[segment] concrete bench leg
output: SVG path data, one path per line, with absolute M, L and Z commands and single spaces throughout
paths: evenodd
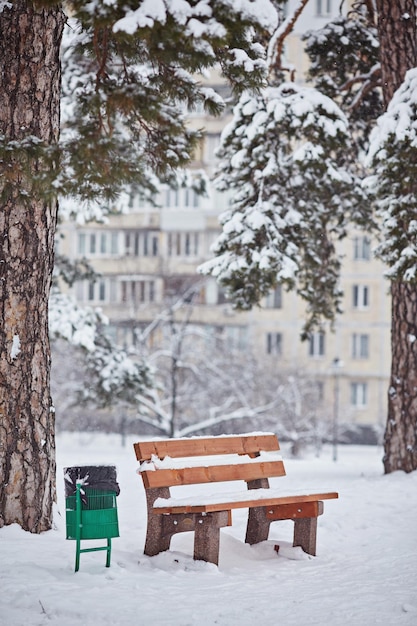
M 197 519 L 195 528 L 194 549 L 194 559 L 209 562 L 218 565 L 219 555 L 220 532 L 220 528 L 225 526 L 230 525 L 230 511 L 221 511 L 208 514 Z
M 164 533 L 164 520 L 162 515 L 157 515 L 152 512 L 152 507 L 154 502 L 158 497 L 169 498 L 170 493 L 168 488 L 157 488 L 146 490 L 147 505 L 148 511 L 147 530 L 144 554 L 148 556 L 153 556 L 169 549 L 172 535 Z
M 256 507 L 249 509 L 245 542 L 252 545 L 268 539 L 270 525 L 271 521 L 266 516 L 266 511 L 264 507 Z M 247 483 L 248 490 L 249 489 L 269 488 L 269 482 L 267 478 L 263 478 L 255 480 L 249 481 Z
M 294 530 L 294 537 L 293 546 L 300 546 L 305 552 L 314 556 L 316 555 L 316 547 L 317 525 L 317 517 L 310 518 L 303 518 L 294 520 L 295 525 Z
M 302 502 L 279 505 L 273 505 L 265 508 L 265 514 L 268 520 L 272 521 L 292 519 L 295 525 L 294 530 L 294 538 L 293 545 L 302 547 L 305 552 L 312 555 L 316 555 L 317 519 L 323 512 L 323 501 L 312 501 L 310 502 Z
M 269 535 L 270 522 L 267 518 L 265 508 L 261 507 L 250 508 L 248 514 L 248 518 L 245 542 L 251 545 L 267 540 Z

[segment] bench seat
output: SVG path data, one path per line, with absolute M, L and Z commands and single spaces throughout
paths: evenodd
M 338 498 L 337 492 L 329 492 L 314 494 L 283 494 L 282 490 L 276 489 L 261 489 L 263 488 L 244 492 L 224 493 L 219 499 L 219 495 L 193 496 L 186 498 L 158 498 L 153 505 L 155 514 L 190 513 L 195 513 L 210 512 L 243 508 L 250 508 L 260 506 L 264 506 L 268 507 L 319 501 Z

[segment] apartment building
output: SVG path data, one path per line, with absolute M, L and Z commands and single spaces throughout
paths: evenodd
M 101 307 L 110 321 L 109 330 L 120 345 L 128 346 L 135 343 L 135 329 L 150 323 L 169 301 L 190 290 L 194 293 L 193 323 L 222 333 L 234 347 L 243 351 L 250 350 L 278 371 L 302 371 L 315 377 L 322 396 L 323 410 L 345 423 L 382 426 L 385 421 L 390 358 L 390 312 L 389 283 L 383 277 L 383 267 L 372 255 L 373 240 L 365 233 L 353 230 L 340 245 L 344 260 L 340 285 L 344 291 L 343 312 L 333 328 L 314 335 L 306 343 L 300 340 L 304 316 L 304 303 L 295 295 L 279 287 L 250 312 L 236 312 L 215 281 L 197 274 L 196 268 L 211 256 L 210 247 L 220 231 L 218 216 L 228 205 L 228 197 L 211 187 L 209 197 L 199 197 L 190 189 L 162 190 L 154 206 L 144 204 L 136 197 L 126 198 L 122 214 L 110 216 L 108 224 L 63 224 L 61 250 L 72 258 L 87 257 L 101 277 L 97 282 L 79 282 L 72 291 L 80 304 Z M 215 152 L 220 140 L 220 134 L 229 117 L 214 119 L 199 112 L 190 116 L 190 124 L 205 128 L 204 140 L 196 156 L 194 166 L 212 173 L 216 162 Z M 296 32 L 316 27 L 316 22 L 323 23 L 339 8 L 336 0 L 318 0 L 311 3 Z M 290 43 L 289 55 L 303 69 L 305 62 L 297 32 Z M 212 73 L 209 84 L 220 91 L 224 89 L 219 77 Z
M 385 419 L 386 399 L 390 360 L 390 300 L 382 266 L 371 255 L 372 241 L 364 233 L 352 232 L 342 244 L 344 259 L 341 284 L 344 291 L 343 314 L 338 318 L 334 330 L 314 334 L 308 342 L 301 342 L 300 335 L 304 317 L 304 304 L 297 296 L 279 287 L 250 312 L 237 312 L 226 299 L 214 279 L 202 277 L 195 272 L 199 264 L 210 257 L 210 246 L 219 231 L 217 215 L 222 203 L 221 198 L 213 208 L 213 199 L 197 199 L 184 193 L 178 193 L 174 205 L 161 208 L 137 208 L 126 214 L 111 217 L 107 225 L 91 224 L 82 227 L 67 224 L 64 228 L 67 251 L 73 258 L 86 256 L 101 276 L 97 282 L 78 282 L 74 288 L 74 294 L 79 304 L 100 307 L 110 320 L 110 330 L 118 344 L 128 346 L 135 343 L 135 329 L 148 325 L 163 308 L 190 289 L 195 293 L 192 321 L 223 334 L 233 346 L 243 351 L 251 349 L 258 357 L 270 362 L 277 371 L 301 370 L 314 376 L 320 385 L 324 404 L 329 414 L 337 410 L 341 422 L 382 425 Z

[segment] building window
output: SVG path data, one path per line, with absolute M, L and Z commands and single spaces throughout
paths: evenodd
M 316 332 L 311 335 L 309 339 L 309 356 L 314 357 L 321 357 L 325 355 L 325 332 Z
M 357 309 L 363 309 L 369 307 L 369 287 L 364 285 L 353 285 L 353 307 Z
M 158 256 L 159 248 L 159 238 L 157 233 L 153 232 L 144 233 L 143 244 L 143 256 L 150 256 L 154 257 Z
M 105 255 L 107 252 L 107 238 L 105 233 L 101 233 L 100 236 L 100 254 L 101 254 Z
M 189 257 L 194 257 L 198 256 L 199 250 L 199 233 L 195 232 L 175 233 L 170 232 L 168 235 L 168 256 Z
M 77 281 L 75 288 L 76 297 L 79 302 L 99 303 L 110 302 L 117 302 L 116 289 L 116 280 L 108 276 L 95 281 L 89 280 L 85 280 Z
M 134 236 L 131 232 L 126 232 L 125 235 L 125 255 L 129 256 L 130 255 L 132 254 L 134 247 Z
M 88 281 L 87 286 L 87 301 L 91 303 L 96 302 L 103 303 L 108 301 L 108 287 L 107 283 L 105 279 L 101 279 L 95 282 L 91 281 Z
M 121 300 L 123 303 L 136 305 L 148 302 L 155 302 L 155 283 L 151 280 L 139 280 L 133 279 L 131 280 L 121 280 Z
M 360 334 L 354 333 L 352 336 L 352 358 L 357 359 L 365 359 L 369 358 L 369 334 Z
M 168 189 L 166 192 L 166 206 L 169 207 L 178 207 L 179 205 L 179 191 L 176 189 Z
M 215 134 L 207 133 L 204 138 L 204 159 L 206 163 L 212 163 L 216 161 L 216 152 L 220 144 L 220 134 Z
M 359 383 L 355 382 L 351 384 L 351 405 L 356 408 L 363 408 L 367 406 L 367 383 Z
M 354 260 L 364 260 L 369 261 L 371 257 L 371 243 L 369 238 L 365 236 L 357 237 L 353 238 L 354 252 Z
M 317 16 L 327 16 L 331 14 L 332 10 L 332 1 L 330 0 L 316 0 L 316 6 Z
M 125 254 L 137 257 L 144 256 L 144 257 L 153 256 L 153 257 L 158 256 L 159 248 L 159 236 L 157 231 L 125 231 Z
M 225 326 L 223 332 L 225 342 L 229 349 L 240 350 L 245 350 L 247 347 L 247 328 L 243 326 Z
M 77 281 L 75 288 L 76 288 L 76 297 L 79 302 L 87 302 L 91 304 L 96 303 L 107 303 L 117 301 L 115 288 L 116 284 L 114 280 L 110 277 L 103 277 L 96 281 L 89 281 L 85 280 L 81 281 Z
M 191 247 L 190 234 L 186 232 L 185 237 L 184 248 L 184 252 L 186 256 L 190 256 L 191 252 Z
M 318 402 L 322 402 L 324 399 L 324 382 L 322 381 L 316 381 L 316 386 L 317 398 Z
M 198 208 L 199 204 L 199 197 L 195 190 L 189 188 L 184 190 L 184 206 L 188 208 Z
M 106 284 L 104 280 L 100 280 L 98 283 L 99 296 L 99 300 L 100 302 L 104 302 L 106 299 Z
M 188 188 L 180 188 L 178 189 L 167 189 L 165 195 L 165 203 L 168 208 L 199 208 L 199 197 L 197 193 L 192 189 Z
M 266 297 L 265 304 L 266 308 L 282 309 L 282 285 L 277 285 L 274 290 L 271 291 Z
M 157 235 L 152 235 L 151 238 L 151 255 L 154 256 L 158 256 L 159 250 L 159 239 Z
M 267 333 L 267 354 L 274 355 L 278 355 L 278 356 L 282 355 L 282 333 Z
M 154 302 L 155 300 L 155 283 L 154 281 L 150 281 L 149 283 L 148 290 L 149 300 L 150 302 Z
M 205 283 L 201 291 L 201 303 L 209 305 L 216 305 L 225 304 L 227 301 L 226 295 L 223 289 L 219 285 L 216 280 L 212 279 L 208 279 Z
M 94 301 L 96 300 L 95 293 L 95 282 L 91 281 L 90 281 L 88 285 L 88 300 L 90 301 Z
M 104 231 L 98 233 L 90 232 L 78 234 L 78 254 L 88 257 L 95 256 L 105 256 L 118 255 L 119 251 L 118 238 L 118 233 L 109 231 L 103 232 Z
M 119 238 L 118 233 L 114 232 L 112 232 L 107 235 L 110 237 L 110 249 L 111 255 L 118 255 L 119 253 Z
M 82 233 L 78 233 L 78 254 L 85 256 L 86 252 L 86 234 Z

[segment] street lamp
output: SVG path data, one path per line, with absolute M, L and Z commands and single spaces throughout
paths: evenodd
M 332 434 L 333 456 L 333 461 L 337 462 L 338 429 L 339 413 L 339 401 L 340 387 L 339 382 L 340 370 L 344 363 L 337 357 L 332 361 L 332 366 L 334 377 L 334 406 L 333 413 Z

